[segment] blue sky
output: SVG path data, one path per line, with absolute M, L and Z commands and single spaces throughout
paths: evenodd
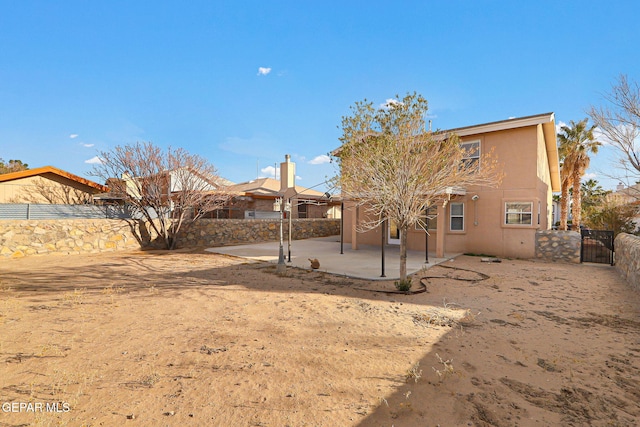
M 434 128 L 445 129 L 555 111 L 557 123 L 583 119 L 590 104 L 599 104 L 619 74 L 627 74 L 631 80 L 640 81 L 640 34 L 637 30 L 640 2 L 632 1 L 341 1 L 64 1 L 0 0 L 0 158 L 25 160 L 31 167 L 52 165 L 89 178 L 94 156 L 117 145 L 147 140 L 161 146 L 183 147 L 210 160 L 224 177 L 238 183 L 265 175 L 289 153 L 297 164 L 298 184 L 310 187 L 321 183 L 336 170 L 321 157 L 339 145 L 341 117 L 348 114 L 351 105 L 366 98 L 376 103 L 414 90 L 428 98 Z M 589 174 L 610 189 L 617 183 L 602 176 L 611 172 L 611 149 L 606 147 L 593 160 Z

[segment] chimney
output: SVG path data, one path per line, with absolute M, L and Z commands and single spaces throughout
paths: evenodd
M 290 155 L 286 153 L 285 158 L 285 162 L 280 163 L 280 180 L 281 186 L 280 191 L 283 192 L 288 188 L 295 187 L 295 163 L 290 161 Z
M 625 189 L 625 187 L 623 183 L 621 182 L 617 185 L 616 190 L 617 191 L 621 191 Z

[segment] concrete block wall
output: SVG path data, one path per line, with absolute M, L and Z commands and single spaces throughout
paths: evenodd
M 617 235 L 614 242 L 615 254 L 615 264 L 616 268 L 627 281 L 630 285 L 639 290 L 640 290 L 640 237 L 624 233 L 621 233 Z
M 129 223 L 123 220 L 107 219 L 75 219 L 71 220 L 0 220 L 0 258 L 5 257 L 17 258 L 27 256 L 49 254 L 69 254 L 92 253 L 149 247 L 161 247 L 151 227 L 144 223 Z M 191 247 L 214 246 L 272 241 L 279 239 L 279 220 L 270 220 L 201 219 L 182 234 L 178 243 L 179 248 Z M 302 239 L 340 234 L 340 220 L 324 219 L 301 219 L 293 220 L 292 235 L 293 239 Z M 285 240 L 288 232 L 288 223 L 284 222 Z

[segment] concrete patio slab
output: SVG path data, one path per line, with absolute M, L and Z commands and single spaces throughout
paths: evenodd
M 291 262 L 288 262 L 288 248 L 286 240 L 283 245 L 286 265 L 301 268 L 310 269 L 310 259 L 317 259 L 320 263 L 319 271 L 350 277 L 372 280 L 399 280 L 399 246 L 393 245 L 385 246 L 385 264 L 384 269 L 385 277 L 381 277 L 382 271 L 382 255 L 380 247 L 363 245 L 357 250 L 352 250 L 350 244 L 344 244 L 343 254 L 340 254 L 340 240 L 338 236 L 325 237 L 293 241 L 291 247 Z M 264 261 L 277 264 L 279 255 L 279 242 L 268 242 L 247 245 L 229 246 L 209 248 L 205 251 Z M 430 253 L 428 258 L 429 262 L 425 262 L 425 253 L 417 251 L 407 251 L 407 273 L 412 274 L 454 258 L 460 254 L 447 254 L 445 258 L 436 258 Z

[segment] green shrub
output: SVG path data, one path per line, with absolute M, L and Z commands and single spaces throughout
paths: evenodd
M 395 286 L 398 291 L 405 292 L 409 292 L 412 286 L 412 279 L 410 278 L 405 278 L 407 279 L 397 281 L 395 282 Z

